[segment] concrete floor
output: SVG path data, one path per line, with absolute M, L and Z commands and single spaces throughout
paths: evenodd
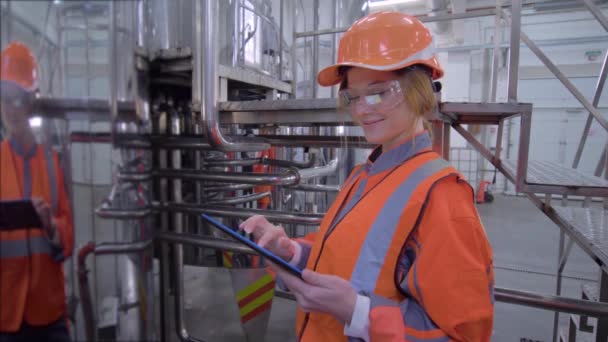
M 496 286 L 504 288 L 510 288 L 552 294 L 555 288 L 555 276 L 559 237 L 559 229 L 524 197 L 507 197 L 498 195 L 493 203 L 480 205 L 479 211 L 494 249 L 496 272 Z M 187 326 L 192 336 L 209 341 L 247 341 L 238 320 L 238 312 L 234 299 L 228 271 L 224 269 L 197 268 L 189 268 L 185 278 L 186 288 L 186 308 Z M 498 342 L 519 341 L 524 338 L 534 341 L 550 341 L 552 335 L 553 313 L 509 304 L 497 303 L 495 310 L 495 324 L 493 340 Z M 563 286 L 563 295 L 580 298 L 580 285 L 584 278 L 593 281 L 597 278 L 598 267 L 575 245 L 565 271 L 565 278 Z M 265 341 L 294 341 L 295 303 L 286 299 L 276 298 L 273 304 Z M 567 315 L 561 315 L 562 324 L 566 323 Z M 573 201 L 570 205 L 581 205 Z

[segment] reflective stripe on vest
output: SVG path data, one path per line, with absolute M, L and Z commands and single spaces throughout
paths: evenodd
M 11 240 L 0 240 L 0 259 L 8 258 L 25 257 L 31 254 L 48 254 L 52 256 L 54 255 L 54 248 L 46 237 L 42 236 L 30 236 L 29 239 Z M 29 249 L 28 247 L 28 241 L 29 243 Z
M 398 226 L 399 220 L 412 194 L 424 180 L 436 173 L 446 168 L 451 167 L 449 163 L 442 159 L 433 159 L 418 167 L 391 195 L 388 199 L 368 231 L 365 241 L 362 247 L 351 276 L 351 284 L 359 291 L 373 292 L 386 256 L 393 239 Z
M 50 189 L 51 205 L 52 214 L 56 214 L 58 209 L 58 204 L 57 189 L 58 191 L 57 182 L 55 168 L 54 166 L 52 153 L 50 149 L 46 148 L 45 147 L 44 152 L 46 162 L 47 174 L 47 178 L 49 185 Z

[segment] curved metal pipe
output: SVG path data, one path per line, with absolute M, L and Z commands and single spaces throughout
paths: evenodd
M 204 206 L 170 202 L 162 204 L 156 203 L 150 208 L 146 208 L 131 210 L 109 209 L 105 209 L 102 214 L 99 213 L 100 209 L 96 209 L 96 214 L 103 218 L 111 219 L 124 220 L 139 219 L 152 214 L 156 211 L 175 211 L 198 215 L 204 213 L 224 217 L 228 217 L 245 219 L 255 215 L 264 215 L 271 221 L 285 223 L 290 223 L 306 225 L 319 225 L 323 217 L 323 214 L 311 214 L 289 213 L 278 211 L 256 209 L 244 208 L 238 208 L 226 206 Z
M 218 66 L 217 27 L 217 1 L 195 1 L 194 8 L 195 28 L 194 36 L 192 101 L 194 106 L 200 106 L 199 110 L 201 114 L 204 132 L 208 141 L 214 148 L 224 151 L 261 151 L 271 148 L 269 144 L 250 140 L 237 143 L 229 140 L 220 132 L 219 121 L 219 114 L 217 108 L 218 79 L 217 74 Z
M 151 174 L 145 173 L 123 172 L 119 174 L 120 181 L 129 181 L 138 182 L 150 180 L 150 176 L 185 179 L 212 181 L 216 182 L 237 183 L 261 185 L 295 185 L 299 183 L 300 179 L 300 175 L 296 169 L 288 169 L 281 173 L 273 173 L 263 174 L 257 173 L 235 172 L 212 171 L 202 170 L 174 169 L 160 169 L 155 171 Z
M 246 203 L 258 200 L 271 195 L 271 192 L 267 191 L 268 192 L 257 193 L 236 197 L 227 198 L 205 202 L 206 205 L 210 205 L 239 204 Z
M 307 162 L 302 162 L 283 160 L 273 159 L 265 157 L 259 158 L 230 159 L 206 160 L 204 163 L 205 165 L 210 167 L 217 166 L 250 166 L 254 165 L 261 164 L 280 167 L 286 168 L 290 168 L 294 167 L 299 169 L 302 168 L 308 168 L 315 164 L 314 163 L 316 158 L 312 157 Z
M 503 288 L 496 288 L 494 294 L 497 301 L 514 304 L 527 306 L 554 311 L 574 314 L 585 315 L 595 317 L 608 317 L 608 304 L 597 302 L 556 296 Z
M 323 166 L 304 169 L 298 171 L 300 175 L 301 179 L 307 179 L 316 177 L 332 175 L 336 172 L 338 165 L 338 161 L 339 160 L 335 159 L 330 161 L 327 165 Z

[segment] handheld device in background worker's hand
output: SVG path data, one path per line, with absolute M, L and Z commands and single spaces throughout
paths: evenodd
M 40 219 L 42 225 L 41 227 L 50 239 L 53 239 L 55 235 L 55 228 L 52 223 L 50 206 L 43 200 L 39 198 L 33 198 L 31 201 Z

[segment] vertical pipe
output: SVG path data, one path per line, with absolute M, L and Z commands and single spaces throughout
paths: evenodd
M 110 17 L 109 27 L 110 29 L 109 35 L 110 41 L 109 57 L 110 65 L 110 112 L 112 120 L 111 121 L 111 130 L 112 142 L 115 143 L 115 134 L 118 114 L 117 103 L 117 82 L 118 78 L 117 73 L 118 69 L 117 32 L 116 26 L 117 14 L 116 8 L 117 2 L 113 1 L 109 3 Z
M 283 73 L 283 64 L 284 66 L 283 59 L 284 58 L 283 51 L 284 47 L 283 44 L 284 36 L 283 32 L 284 28 L 284 0 L 280 0 L 279 9 L 280 12 L 279 23 L 279 71 L 278 76 L 280 80 L 284 80 Z
M 598 284 L 598 302 L 608 302 L 608 274 L 600 269 L 600 274 Z M 598 318 L 597 324 L 596 339 L 595 341 L 608 341 L 608 318 L 604 317 L 602 318 Z
M 315 35 L 313 38 L 312 57 L 312 75 L 311 79 L 312 85 L 312 97 L 317 99 L 318 92 L 318 88 L 316 78 L 318 72 L 319 64 L 319 35 Z M 313 30 L 317 31 L 319 27 L 319 0 L 314 0 L 313 9 Z
M 291 65 L 292 69 L 292 92 L 291 97 L 294 98 L 296 97 L 297 89 L 297 39 L 296 35 L 297 27 L 297 7 L 294 0 L 292 2 L 292 47 L 291 51 L 292 57 Z
M 559 296 L 561 294 L 562 280 L 562 275 L 560 269 L 559 271 L 559 266 L 563 255 L 564 249 L 565 239 L 565 235 L 564 231 L 560 229 L 559 249 L 558 254 L 558 269 L 556 281 L 556 296 Z M 559 312 L 556 311 L 554 314 L 553 331 L 553 336 L 552 341 L 556 342 L 557 340 L 559 321 Z M 550 200 L 551 195 L 548 193 L 548 197 Z
M 12 14 L 13 16 L 12 9 L 12 1 L 8 0 L 6 4 L 6 9 L 7 27 L 6 25 L 7 30 L 6 34 L 7 40 L 9 43 L 12 39 L 12 33 L 13 29 L 12 27 L 13 21 Z
M 233 46 L 234 46 L 232 59 L 232 66 L 236 68 L 239 64 L 239 59 L 241 38 L 240 33 L 241 29 L 240 26 L 241 22 L 240 15 L 241 11 L 240 6 L 240 0 L 234 0 L 232 5 L 234 6 L 233 11 L 233 16 L 235 21 L 233 37 Z M 196 18 L 193 20 L 200 20 L 200 18 Z
M 89 53 L 90 49 L 89 30 L 89 26 L 88 15 L 84 14 L 84 24 L 85 28 L 84 32 L 85 36 L 85 76 L 86 90 L 85 94 L 88 99 L 90 96 L 90 81 L 91 77 L 90 72 L 90 57 Z
M 597 109 L 599 102 L 604 86 L 608 72 L 608 51 L 604 58 L 601 69 L 600 74 L 597 81 L 594 95 L 592 105 Z M 593 121 L 593 115 L 589 113 L 576 153 L 574 159 L 572 168 L 577 168 L 579 164 L 586 141 L 591 125 Z
M 496 0 L 496 6 L 495 23 L 494 36 L 493 38 L 494 42 L 491 75 L 490 102 L 496 102 L 497 98 L 498 67 L 500 52 L 500 38 L 499 38 L 501 31 L 500 29 L 502 0 Z
M 63 49 L 63 38 L 62 23 L 61 12 L 59 9 L 56 13 L 57 38 L 58 59 L 59 69 L 59 80 L 60 92 L 58 95 L 62 96 L 66 96 L 65 73 L 65 67 L 63 62 L 65 53 Z
M 338 18 L 338 0 L 333 0 L 332 27 L 333 29 L 337 28 Z M 337 40 L 337 33 L 332 34 L 332 44 L 331 49 L 332 53 L 331 58 L 331 63 L 335 63 L 336 62 Z M 332 85 L 331 90 L 331 97 L 334 98 L 336 97 L 336 87 Z
M 512 0 L 511 19 L 510 49 L 509 66 L 508 95 L 508 102 L 517 102 L 518 71 L 519 67 L 520 49 L 521 21 L 521 0 Z

